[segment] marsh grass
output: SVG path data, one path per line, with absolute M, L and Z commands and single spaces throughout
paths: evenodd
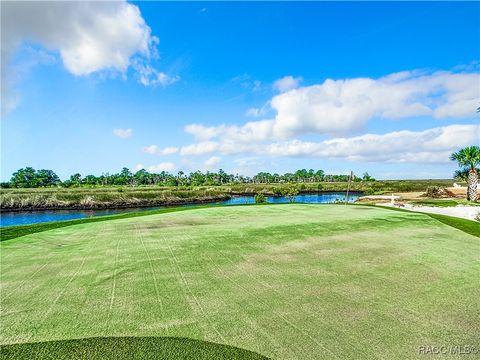
M 168 204 L 182 204 L 188 202 L 205 202 L 225 199 L 229 197 L 223 189 L 201 188 L 188 189 L 183 188 L 145 187 L 128 187 L 73 188 L 68 188 L 8 189 L 1 189 L 0 206 L 3 210 L 18 209 L 51 209 L 82 208 L 86 209 L 116 207 L 145 206 L 152 206 Z
M 231 184 L 219 186 L 188 186 L 170 187 L 150 185 L 152 186 L 127 186 L 60 188 L 12 189 L 0 189 L 0 207 L 5 210 L 39 209 L 96 208 L 171 205 L 192 202 L 206 202 L 226 199 L 233 195 L 252 195 L 259 194 L 275 196 L 289 190 L 293 186 L 301 193 L 325 191 L 346 191 L 348 184 L 344 182 L 324 182 L 320 183 L 302 183 L 290 184 L 286 183 L 268 184 Z M 400 180 L 392 181 L 354 182 L 351 186 L 351 191 L 363 192 L 367 195 L 397 192 L 425 191 L 428 186 L 448 187 L 452 185 L 453 180 Z

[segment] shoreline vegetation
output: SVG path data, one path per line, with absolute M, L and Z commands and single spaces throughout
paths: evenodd
M 63 210 L 82 210 L 137 207 L 170 206 L 189 204 L 205 204 L 223 201 L 235 196 L 262 194 L 266 196 L 282 196 L 290 192 L 300 194 L 338 192 L 345 192 L 348 188 L 348 181 L 336 182 L 284 183 L 241 183 L 207 186 L 164 186 L 152 185 L 132 186 L 128 185 L 108 186 L 53 187 L 35 188 L 13 188 L 0 190 L 0 208 L 2 212 L 11 211 Z M 359 182 L 351 182 L 350 187 L 351 192 L 360 192 L 366 195 L 379 195 L 403 192 L 424 191 L 430 186 L 446 187 L 453 185 L 453 180 L 398 180 Z

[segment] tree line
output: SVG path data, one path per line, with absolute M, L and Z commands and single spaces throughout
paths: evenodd
M 197 171 L 187 174 L 180 170 L 176 175 L 163 171 L 159 173 L 152 173 L 142 169 L 134 173 L 127 168 L 123 168 L 119 173 L 114 174 L 104 173 L 100 176 L 90 175 L 83 176 L 79 173 L 75 173 L 63 182 L 54 171 L 45 169 L 37 170 L 31 167 L 27 167 L 18 170 L 12 174 L 10 181 L 1 183 L 1 188 L 16 188 L 61 187 L 128 185 L 132 186 L 143 185 L 182 186 L 200 186 L 205 185 L 210 186 L 240 183 L 301 183 L 324 182 L 345 182 L 349 180 L 349 175 L 327 174 L 323 170 L 303 169 L 290 173 L 281 174 L 265 172 L 260 172 L 252 177 L 235 174 L 229 174 L 221 169 L 217 172 L 208 172 Z M 366 172 L 360 177 L 354 177 L 353 181 L 376 181 Z

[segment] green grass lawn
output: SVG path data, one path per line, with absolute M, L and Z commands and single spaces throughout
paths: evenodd
M 240 348 L 277 359 L 399 359 L 426 358 L 417 352 L 421 345 L 443 346 L 472 345 L 479 348 L 480 318 L 480 239 L 443 223 L 427 215 L 365 206 L 287 204 L 283 205 L 216 207 L 73 225 L 11 239 L 1 243 L 1 344 L 27 344 L 3 347 L 1 353 L 5 358 L 40 356 L 47 358 L 52 352 L 65 355 L 71 347 L 88 358 L 110 358 L 112 353 L 141 357 L 138 349 L 147 349 L 142 354 L 178 354 L 175 358 L 192 358 L 192 351 L 207 354 L 203 358 L 258 358 L 234 348 Z M 69 342 L 64 340 L 93 337 L 125 337 Z
M 454 207 L 458 205 L 480 206 L 480 203 L 476 202 L 468 201 L 465 199 L 424 199 L 420 200 L 415 200 L 410 202 L 411 204 L 416 205 L 428 206 L 443 207 Z

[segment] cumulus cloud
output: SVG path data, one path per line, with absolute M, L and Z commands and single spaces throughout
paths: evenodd
M 278 112 L 273 127 L 275 137 L 286 138 L 308 133 L 333 134 L 345 133 L 361 129 L 371 118 L 397 119 L 422 116 L 431 116 L 437 118 L 462 118 L 474 113 L 480 95 L 479 91 L 480 75 L 476 73 L 464 73 L 438 72 L 427 74 L 415 71 L 392 74 L 378 79 L 358 78 L 343 80 L 327 80 L 321 84 L 292 90 L 274 97 L 271 102 L 271 107 Z
M 151 145 L 143 148 L 143 152 L 154 155 L 164 156 L 167 155 L 171 155 L 176 153 L 180 150 L 176 147 L 170 147 L 160 148 L 156 145 Z
M 262 120 L 258 121 L 254 121 L 248 122 L 242 126 L 232 125 L 206 126 L 199 124 L 193 124 L 187 125 L 184 129 L 186 133 L 192 134 L 197 141 L 208 141 L 216 138 L 220 138 L 242 142 L 259 141 L 265 140 L 271 138 L 273 135 L 273 127 L 276 120 Z
M 38 1 L 8 1 L 1 4 L 1 19 L 2 41 L 1 57 L 2 67 L 2 82 L 10 85 L 2 89 L 2 103 L 12 91 L 12 81 L 8 78 L 15 69 L 11 67 L 13 55 L 25 44 L 37 44 L 54 54 L 58 53 L 66 69 L 75 76 L 83 76 L 103 70 L 125 73 L 135 57 L 145 60 L 137 62 L 136 70 L 139 74 L 139 81 L 145 85 L 167 85 L 178 79 L 160 72 L 144 62 L 149 59 L 156 56 L 156 49 L 159 39 L 151 34 L 151 30 L 143 18 L 138 7 L 123 1 L 91 2 L 69 1 L 48 2 Z
M 284 77 L 276 80 L 273 84 L 273 89 L 277 91 L 282 92 L 288 91 L 299 87 L 300 84 L 303 80 L 303 78 L 301 77 L 286 76 Z
M 261 171 L 268 169 L 272 172 L 278 165 L 278 164 L 270 159 L 255 156 L 253 157 L 244 157 L 238 158 L 233 160 L 234 167 L 232 171 L 234 173 L 251 176 Z
M 135 172 L 144 169 L 152 173 L 159 173 L 163 171 L 170 172 L 176 169 L 176 165 L 170 162 L 164 162 L 156 165 L 146 166 L 145 166 L 141 163 L 136 164 L 132 170 Z
M 375 118 L 396 119 L 426 116 L 440 119 L 449 118 L 463 118 L 474 114 L 480 98 L 480 74 L 476 72 L 456 72 L 443 71 L 428 73 L 417 71 L 405 71 L 376 79 L 368 78 L 357 78 L 342 80 L 327 79 L 321 84 L 298 88 L 280 94 L 272 98 L 270 105 L 276 113 L 275 118 L 249 122 L 242 126 L 232 125 L 204 126 L 198 123 L 186 126 L 185 131 L 193 135 L 198 141 L 204 141 L 225 138 L 236 140 L 288 140 L 304 134 L 327 134 L 333 136 L 344 135 L 362 129 L 368 121 Z
M 182 170 L 187 171 L 192 171 L 192 172 L 200 170 L 203 171 L 213 171 L 218 170 L 220 162 L 221 162 L 221 157 L 217 156 L 212 156 L 207 158 L 197 157 L 182 157 L 181 162 L 182 160 L 182 167 L 181 165 Z
M 217 156 L 213 156 L 211 157 L 205 161 L 204 166 L 204 168 L 208 170 L 215 169 L 218 165 L 220 162 L 221 158 Z
M 371 161 L 396 163 L 401 162 L 448 162 L 450 153 L 459 148 L 476 143 L 480 140 L 480 125 L 451 125 L 443 127 L 439 127 L 417 132 L 404 130 L 383 134 L 370 134 L 349 138 L 337 138 L 320 142 L 304 142 L 296 140 L 287 142 L 270 144 L 266 148 L 266 153 L 276 156 L 287 156 L 341 158 L 356 161 Z
M 310 142 L 295 140 L 264 143 L 253 142 L 249 143 L 236 143 L 232 141 L 211 141 L 201 142 L 182 147 L 180 153 L 184 155 L 202 155 L 213 154 L 232 155 L 248 153 L 263 156 L 329 158 L 336 158 L 354 161 L 403 163 L 401 162 L 418 163 L 441 163 L 449 162 L 449 154 L 459 148 L 480 142 L 480 125 L 451 125 L 420 131 L 399 131 L 382 134 L 369 134 L 348 138 L 335 138 L 319 142 Z
M 137 6 L 121 1 L 109 2 L 7 2 L 2 5 L 2 31 L 5 37 L 5 51 L 9 56 L 24 40 L 40 44 L 51 50 L 58 50 L 66 68 L 74 75 L 86 75 L 102 69 L 109 68 L 125 71 L 129 64 L 130 57 L 138 52 L 149 56 L 152 42 L 158 41 L 151 34 L 151 30 L 144 21 Z
M 163 171 L 170 172 L 174 170 L 175 170 L 176 167 L 174 163 L 170 162 L 162 162 L 162 163 L 155 165 L 149 166 L 145 169 L 148 171 L 154 173 L 159 173 Z
M 131 137 L 133 133 L 133 130 L 129 128 L 130 129 L 127 129 L 117 128 L 113 130 L 113 134 L 118 137 L 125 139 Z

